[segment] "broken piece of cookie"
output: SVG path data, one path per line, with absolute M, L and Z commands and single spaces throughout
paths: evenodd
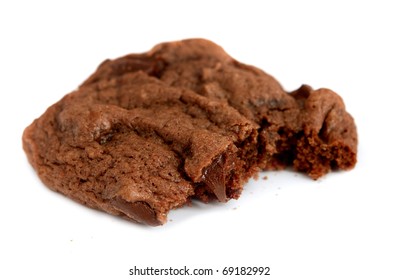
M 46 112 L 25 129 L 23 136 L 23 146 L 29 160 L 43 182 L 50 188 L 88 206 L 141 223 L 154 226 L 164 224 L 170 210 L 184 205 L 194 198 L 205 202 L 214 199 L 224 202 L 232 198 L 238 198 L 246 181 L 260 170 L 281 169 L 290 165 L 316 179 L 333 169 L 352 169 L 356 163 L 357 143 L 356 128 L 352 117 L 346 112 L 342 99 L 335 93 L 327 89 L 314 90 L 306 85 L 291 93 L 287 93 L 273 77 L 254 67 L 237 62 L 214 43 L 199 38 L 181 41 L 159 44 L 147 53 L 129 55 L 113 60 L 106 60 L 98 68 L 79 88 L 48 108 Z

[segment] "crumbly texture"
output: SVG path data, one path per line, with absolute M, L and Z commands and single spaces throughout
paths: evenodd
M 282 169 L 290 165 L 316 179 L 333 169 L 350 169 L 356 164 L 357 135 L 353 118 L 346 112 L 342 99 L 333 91 L 326 89 L 314 90 L 306 85 L 291 93 L 287 93 L 273 77 L 254 67 L 237 62 L 214 43 L 200 38 L 156 45 L 151 51 L 141 54 L 133 54 L 113 60 L 106 60 L 98 68 L 77 90 L 69 94 L 52 106 L 26 129 L 23 136 L 23 146 L 30 162 L 48 187 L 88 206 L 138 222 L 150 225 L 159 225 L 166 222 L 167 213 L 172 209 L 185 205 L 194 197 L 206 202 L 215 198 L 222 202 L 239 197 L 244 183 L 259 170 Z

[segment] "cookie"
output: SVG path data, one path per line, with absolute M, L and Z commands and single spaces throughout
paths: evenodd
M 222 48 L 207 40 L 192 39 L 183 41 L 160 44 L 147 53 L 129 55 L 113 60 L 106 60 L 98 68 L 79 88 L 48 108 L 46 112 L 25 129 L 23 136 L 23 146 L 30 162 L 42 180 L 48 187 L 92 208 L 98 209 L 137 222 L 155 226 L 166 223 L 168 211 L 186 205 L 193 198 L 206 202 L 213 199 L 223 202 L 238 198 L 245 182 L 259 170 L 280 169 L 289 166 L 307 173 L 315 180 L 331 169 L 350 169 L 355 165 L 357 141 L 356 130 L 353 119 L 345 110 L 343 101 L 337 94 L 327 89 L 314 90 L 306 85 L 291 93 L 287 93 L 273 77 L 256 68 L 238 62 L 225 53 Z

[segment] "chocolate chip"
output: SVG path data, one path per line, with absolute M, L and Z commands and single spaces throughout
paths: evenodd
M 117 197 L 111 200 L 111 204 L 118 210 L 130 218 L 140 223 L 147 224 L 153 226 L 161 225 L 162 224 L 156 217 L 155 211 L 152 208 L 148 203 L 141 201 L 129 202 L 119 197 Z
M 225 177 L 224 168 L 225 160 L 223 155 L 220 155 L 210 166 L 205 169 L 203 173 L 202 178 L 204 182 L 213 192 L 217 198 L 221 202 L 227 202 L 226 190 Z

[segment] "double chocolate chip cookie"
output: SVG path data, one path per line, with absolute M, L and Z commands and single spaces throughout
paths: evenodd
M 193 197 L 206 202 L 213 199 L 225 202 L 232 198 L 238 198 L 245 182 L 259 170 L 282 169 L 290 165 L 316 179 L 333 169 L 350 169 L 356 164 L 357 136 L 353 118 L 346 112 L 342 99 L 328 88 L 315 90 L 305 85 L 288 94 L 273 77 L 254 67 L 240 63 L 232 58 L 220 47 L 210 41 L 199 39 L 159 44 L 147 53 L 129 55 L 113 60 L 106 60 L 98 68 L 77 90 L 67 95 L 49 108 L 23 132 L 23 146 L 29 160 L 44 183 L 50 188 L 88 206 L 141 223 L 155 226 L 165 223 L 169 211 L 187 204 Z

